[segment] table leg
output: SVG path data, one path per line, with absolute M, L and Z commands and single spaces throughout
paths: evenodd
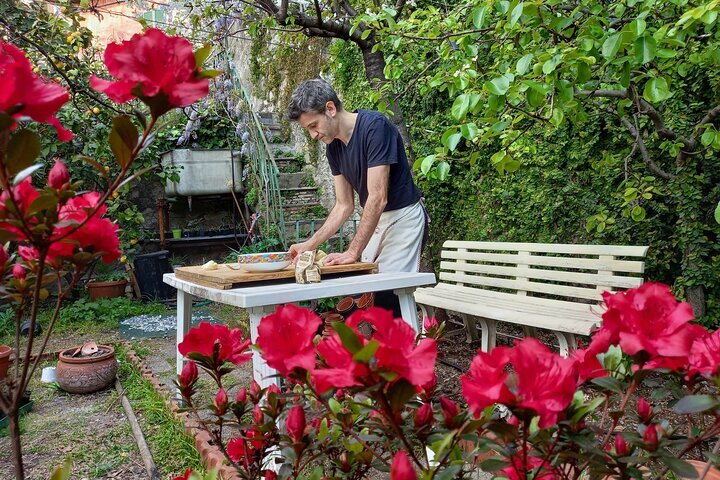
M 257 351 L 253 351 L 252 355 L 253 373 L 254 379 L 263 389 L 273 384 L 281 387 L 281 378 L 277 375 L 277 371 L 267 365 L 265 361 Z M 258 335 L 258 328 L 261 318 L 275 311 L 276 306 L 260 306 L 249 308 L 250 333 L 252 342 L 256 343 Z
M 177 289 L 177 309 L 176 342 L 176 371 L 179 376 L 184 366 L 184 356 L 177 351 L 177 346 L 183 341 L 185 334 L 189 331 L 192 317 L 192 295 L 184 291 Z M 178 390 L 177 395 L 178 399 L 181 400 L 180 394 Z
M 414 289 L 410 288 L 400 289 L 392 291 L 397 295 L 399 300 L 402 318 L 413 327 L 416 332 L 420 332 L 420 325 L 417 313 L 417 307 L 414 298 Z

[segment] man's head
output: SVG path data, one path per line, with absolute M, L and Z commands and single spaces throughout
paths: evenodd
M 288 108 L 288 116 L 291 121 L 296 121 L 309 132 L 312 138 L 321 140 L 328 145 L 337 137 L 339 126 L 336 115 L 343 110 L 342 103 L 333 89 L 328 83 L 320 79 L 311 79 L 303 82 L 297 86 L 292 95 Z

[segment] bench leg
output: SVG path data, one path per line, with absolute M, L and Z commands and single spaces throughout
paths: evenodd
M 560 355 L 564 357 L 568 357 L 570 352 L 576 348 L 577 344 L 576 338 L 574 334 L 565 332 L 554 331 L 554 333 L 558 339 L 559 343 L 559 347 Z
M 497 332 L 496 327 L 496 321 L 488 318 L 478 317 L 476 320 L 480 322 L 482 330 L 481 346 L 481 350 L 488 352 L 493 349 L 496 345 Z
M 420 326 L 424 333 L 424 326 L 423 328 L 425 316 L 426 317 L 431 318 L 435 316 L 435 307 L 418 304 L 417 306 L 419 307 L 420 311 L 421 311 L 423 324 L 420 325 Z
M 535 338 L 537 338 L 537 329 L 534 327 L 527 326 L 523 326 L 523 331 L 526 338 L 530 337 Z
M 466 342 L 469 343 L 475 342 L 479 340 L 478 337 L 475 317 L 467 314 L 462 313 L 460 315 L 463 320 L 464 327 L 466 331 Z

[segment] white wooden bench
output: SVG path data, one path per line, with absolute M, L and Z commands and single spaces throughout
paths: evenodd
M 441 255 L 440 282 L 433 287 L 416 289 L 414 296 L 424 314 L 432 316 L 436 307 L 460 314 L 467 330 L 468 342 L 477 340 L 476 320 L 482 328 L 481 349 L 487 352 L 495 346 L 497 320 L 522 326 L 526 336 L 535 336 L 537 328 L 550 330 L 557 336 L 561 354 L 565 355 L 576 346 L 575 335 L 588 335 L 600 322 L 602 292 L 635 287 L 643 283 L 644 261 L 648 246 L 634 246 L 517 243 L 461 241 L 445 241 Z

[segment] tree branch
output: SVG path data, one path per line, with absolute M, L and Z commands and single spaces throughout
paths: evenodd
M 696 140 L 704 131 L 707 127 L 704 125 L 710 124 L 716 119 L 720 117 L 720 104 L 712 108 L 707 113 L 700 121 L 697 125 L 693 134 L 693 139 Z
M 645 145 L 639 130 L 635 125 L 626 118 L 620 115 L 613 109 L 609 108 L 605 110 L 618 117 L 621 122 L 632 135 L 644 161 L 651 171 L 663 179 L 668 180 L 674 178 L 674 176 L 666 172 L 659 167 L 657 165 L 651 157 Z

